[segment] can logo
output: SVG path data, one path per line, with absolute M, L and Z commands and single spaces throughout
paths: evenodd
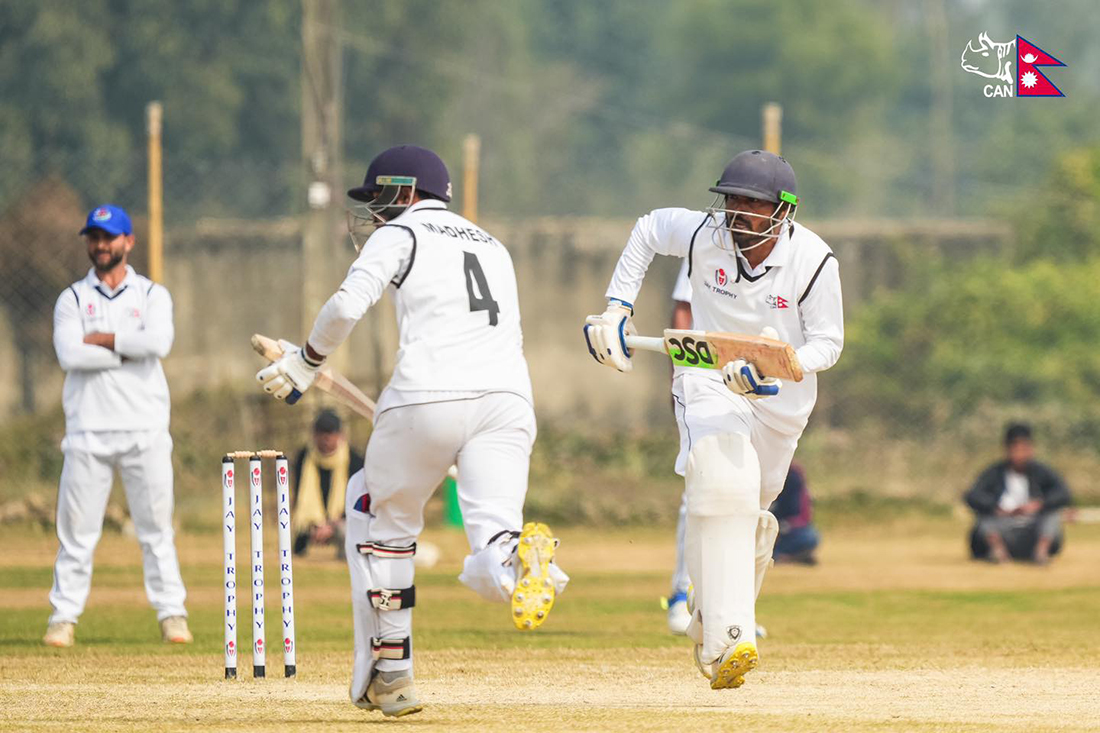
M 723 268 L 720 268 L 716 270 L 715 276 L 716 282 L 719 286 L 725 286 L 728 281 L 728 278 Z

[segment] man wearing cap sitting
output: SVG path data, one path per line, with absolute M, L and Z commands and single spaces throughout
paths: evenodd
M 345 492 L 349 477 L 363 468 L 363 456 L 350 448 L 340 417 L 333 410 L 325 409 L 320 412 L 314 423 L 311 445 L 301 448 L 295 463 L 295 487 L 292 523 L 295 555 L 304 555 L 310 545 L 335 545 L 339 559 L 344 559 L 345 517 Z
M 122 208 L 106 205 L 92 209 L 81 232 L 93 265 L 85 277 L 63 291 L 55 305 L 53 341 L 60 365 L 66 373 L 63 391 L 66 433 L 61 445 L 64 457 L 57 502 L 57 533 L 60 545 L 49 598 L 53 609 L 44 642 L 55 647 L 73 646 L 75 625 L 83 612 L 90 588 L 94 550 L 99 539 L 115 470 L 120 474 L 142 552 L 146 595 L 155 609 L 165 642 L 187 643 L 192 640 L 186 620 L 185 591 L 175 550 L 172 521 L 173 503 L 172 441 L 169 432 L 170 394 L 160 360 L 169 353 L 174 337 L 171 297 L 165 288 L 138 274 L 126 262 L 135 242 L 129 217 Z

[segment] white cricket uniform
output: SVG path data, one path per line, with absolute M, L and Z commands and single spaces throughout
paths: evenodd
M 768 507 L 781 490 L 794 450 L 816 401 L 817 373 L 835 364 L 843 345 L 843 315 L 839 268 L 829 246 L 803 225 L 794 223 L 778 238 L 770 255 L 753 271 L 742 254 L 719 248 L 716 243 L 721 237 L 732 250 L 729 235 L 708 213 L 675 208 L 656 210 L 638 220 L 616 268 L 606 296 L 634 304 L 647 268 L 656 253 L 687 258 L 694 329 L 758 335 L 766 325 L 776 329 L 779 339 L 794 346 L 805 375 L 802 383 L 785 380 L 778 396 L 752 401 L 727 390 L 719 370 L 676 367 L 673 389 L 681 435 L 681 451 L 676 464 L 677 473 L 683 475 L 692 442 L 715 432 L 741 432 L 751 436 L 762 466 L 761 506 Z
M 393 375 L 378 400 L 374 429 L 366 449 L 364 470 L 350 479 L 347 494 L 347 555 L 351 574 L 355 623 L 355 666 L 350 694 L 354 702 L 365 692 L 375 661 L 383 671 L 411 668 L 411 607 L 395 608 L 394 598 L 412 593 L 413 555 L 400 549 L 413 546 L 423 527 L 423 507 L 452 465 L 458 465 L 458 497 L 471 551 L 467 563 L 494 542 L 521 530 L 530 453 L 536 433 L 530 378 L 523 351 L 516 278 L 509 253 L 498 240 L 435 200 L 419 201 L 370 236 L 337 293 L 322 308 L 308 342 L 319 353 L 328 355 L 343 341 L 366 311 L 388 289 L 395 300 L 400 347 Z M 391 549 L 372 553 L 372 543 Z
M 118 288 L 111 290 L 90 269 L 86 277 L 63 291 L 55 304 L 53 341 L 59 362 L 66 375 L 62 394 L 67 430 L 61 445 L 64 455 L 57 510 L 57 532 L 60 544 L 50 598 L 53 609 L 50 622 L 75 622 L 83 612 L 90 588 L 92 564 L 116 468 L 122 479 L 131 515 L 142 551 L 146 594 L 159 619 L 185 615 L 185 591 L 174 546 L 172 447 L 169 431 L 170 398 L 160 359 L 168 355 L 174 338 L 172 299 L 167 290 L 128 268 Z M 95 332 L 115 333 L 115 350 L 83 343 L 84 335 Z
M 672 387 L 681 443 L 675 471 L 684 476 L 692 446 L 707 436 L 735 433 L 747 436 L 759 460 L 759 509 L 766 510 L 781 491 L 793 455 L 816 400 L 816 374 L 837 362 L 843 345 L 843 307 L 838 264 L 829 247 L 808 228 L 792 222 L 786 227 L 768 256 L 757 268 L 752 268 L 713 214 L 677 208 L 658 209 L 637 220 L 605 295 L 634 305 L 649 264 L 657 253 L 686 258 L 694 329 L 758 335 L 768 325 L 795 349 L 806 377 L 800 382 L 785 380 L 777 396 L 756 400 L 732 393 L 725 385 L 720 370 L 676 367 Z M 692 572 L 704 628 L 694 639 L 703 645 L 703 660 L 713 660 L 722 652 L 722 629 L 755 629 L 750 561 L 749 557 L 736 560 L 736 581 L 721 589 L 722 599 L 700 599 L 702 585 Z M 693 564 L 691 506 L 686 531 L 688 566 Z

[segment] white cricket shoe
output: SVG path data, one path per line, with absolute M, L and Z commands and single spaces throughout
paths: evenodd
M 691 620 L 691 612 L 689 608 L 688 597 L 687 593 L 681 593 L 675 594 L 668 599 L 667 619 L 668 629 L 674 635 L 682 636 L 686 634 L 688 626 Z
M 394 672 L 375 671 L 364 695 L 355 705 L 360 708 L 370 711 L 381 711 L 385 717 L 399 717 L 420 712 L 423 708 L 416 691 L 411 670 L 402 670 Z
M 46 633 L 43 638 L 44 645 L 60 648 L 66 648 L 74 646 L 75 636 L 75 624 L 70 622 L 54 622 L 49 624 Z
M 176 616 L 163 619 L 160 623 L 161 632 L 163 641 L 169 643 L 184 644 L 193 642 L 193 637 L 189 629 L 186 618 L 182 616 Z

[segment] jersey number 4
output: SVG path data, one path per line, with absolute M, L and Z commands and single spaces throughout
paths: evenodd
M 490 326 L 496 326 L 498 322 L 499 305 L 493 298 L 488 286 L 484 272 L 476 255 L 469 252 L 464 252 L 464 268 L 467 292 L 469 299 L 469 307 L 471 312 L 482 311 L 488 311 Z M 475 293 L 475 282 L 476 289 L 480 296 Z

